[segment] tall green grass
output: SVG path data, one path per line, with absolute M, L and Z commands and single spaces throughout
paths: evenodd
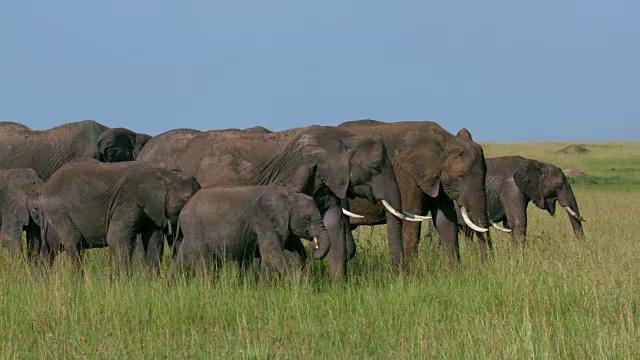
M 442 269 L 440 246 L 424 236 L 418 259 L 399 275 L 389 269 L 384 226 L 357 228 L 358 253 L 350 263 L 350 279 L 345 285 L 330 284 L 324 261 L 313 261 L 308 272 L 294 272 L 272 283 L 250 273 L 242 275 L 233 264 L 227 264 L 219 274 L 199 274 L 192 278 L 167 276 L 167 262 L 160 277 L 152 277 L 140 270 L 130 277 L 112 277 L 109 249 L 85 251 L 85 275 L 74 275 L 68 260 L 62 255 L 51 273 L 42 277 L 26 262 L 0 254 L 0 355 L 4 358 L 36 359 L 57 358 L 449 358 L 636 358 L 640 352 L 640 243 L 636 232 L 640 194 L 632 181 L 638 173 L 630 173 L 617 185 L 608 185 L 605 192 L 597 185 L 577 185 L 573 186 L 585 219 L 586 240 L 575 240 L 565 213 L 552 217 L 534 207 L 529 208 L 530 223 L 527 247 L 523 253 L 512 249 L 508 235 L 493 232 L 495 253 L 487 264 L 478 264 L 472 250 L 461 239 L 462 267 L 456 271 Z M 490 145 L 485 146 L 487 155 L 510 151 L 558 163 L 563 167 L 577 167 L 596 176 L 606 176 L 608 166 L 634 167 L 634 159 L 622 160 L 621 155 L 640 151 L 638 144 L 625 144 L 620 148 L 604 148 L 609 155 L 554 155 L 551 145 Z

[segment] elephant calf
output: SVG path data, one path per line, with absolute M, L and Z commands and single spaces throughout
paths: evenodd
M 0 244 L 11 252 L 20 253 L 22 232 L 26 230 L 28 255 L 32 259 L 34 250 L 40 246 L 40 221 L 38 201 L 44 182 L 38 176 L 34 170 L 29 168 L 12 169 L 0 170 Z
M 43 245 L 40 252 L 41 256 L 51 264 L 56 254 L 63 250 L 73 257 L 74 265 L 80 265 L 80 249 L 110 246 L 114 254 L 117 266 L 129 265 L 135 240 L 137 234 L 141 234 L 147 257 L 147 264 L 153 268 L 157 268 L 164 246 L 162 235 L 177 223 L 179 214 L 186 203 L 201 187 L 194 177 L 187 176 L 179 171 L 164 169 L 137 162 L 102 163 L 92 159 L 70 162 L 55 172 L 43 187 L 40 204 L 43 217 Z
M 223 258 L 231 258 L 242 263 L 259 255 L 265 264 L 281 273 L 288 269 L 285 260 L 284 247 L 291 238 L 299 243 L 298 238 L 313 239 L 312 254 L 314 258 L 321 259 L 327 255 L 330 247 L 330 241 L 320 213 L 312 197 L 282 186 L 272 184 L 264 186 L 250 186 L 207 188 L 201 190 L 191 198 L 180 214 L 178 230 L 178 252 L 175 260 L 177 268 L 184 268 L 199 261 L 219 260 Z

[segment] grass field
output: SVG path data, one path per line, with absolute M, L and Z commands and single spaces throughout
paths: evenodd
M 567 216 L 560 211 L 554 218 L 530 205 L 528 244 L 523 256 L 511 250 L 509 236 L 494 232 L 495 254 L 490 262 L 481 266 L 461 240 L 463 267 L 457 271 L 443 271 L 439 246 L 426 239 L 422 241 L 419 260 L 400 276 L 389 271 L 384 227 L 357 228 L 358 255 L 350 264 L 350 281 L 345 285 L 331 285 L 327 280 L 325 262 L 314 261 L 309 274 L 294 273 L 273 284 L 238 274 L 234 266 L 227 266 L 218 276 L 201 275 L 189 281 L 182 279 L 150 278 L 140 272 L 130 278 L 111 279 L 108 249 L 86 251 L 85 277 L 72 276 L 67 259 L 61 256 L 54 273 L 42 280 L 27 263 L 3 256 L 0 260 L 0 357 L 5 358 L 37 359 L 50 358 L 381 358 L 639 358 L 640 350 L 640 242 L 636 233 L 640 206 L 640 143 L 611 143 L 585 144 L 590 153 L 564 156 L 556 152 L 568 144 L 548 143 L 540 144 L 485 144 L 486 157 L 516 154 L 586 171 L 591 178 L 573 184 L 585 222 L 585 241 L 574 239 Z

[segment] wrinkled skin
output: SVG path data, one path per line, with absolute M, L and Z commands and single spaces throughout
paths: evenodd
M 0 171 L 0 242 L 4 248 L 13 253 L 20 253 L 22 232 L 26 231 L 27 245 L 27 254 L 30 259 L 34 259 L 35 251 L 40 247 L 40 217 L 38 201 L 44 183 L 37 175 L 33 169 L 9 169 Z
M 297 191 L 313 197 L 324 218 L 324 222 L 331 240 L 331 249 L 328 254 L 329 270 L 335 279 L 346 279 L 347 260 L 355 254 L 355 244 L 348 228 L 348 218 L 342 216 L 341 207 L 346 197 L 362 197 L 370 199 L 386 199 L 395 209 L 401 209 L 399 192 L 386 150 L 381 140 L 367 136 L 362 136 L 334 127 L 310 126 L 302 128 L 267 134 L 249 134 L 232 131 L 213 131 L 197 134 L 185 141 L 183 136 L 175 142 L 168 136 L 166 141 L 154 142 L 155 138 L 140 153 L 137 161 L 145 161 L 160 166 L 180 169 L 195 176 L 203 187 L 272 184 L 286 185 Z M 393 217 L 389 222 L 389 243 L 392 263 L 397 266 L 402 262 L 403 254 L 400 221 Z
M 181 151 L 189 142 L 193 138 L 198 135 L 205 134 L 214 134 L 231 133 L 240 134 L 244 133 L 249 134 L 267 134 L 273 132 L 263 127 L 257 126 L 252 128 L 240 129 L 231 128 L 227 129 L 203 131 L 194 129 L 183 128 L 170 130 L 153 137 L 147 141 L 144 146 L 144 157 L 148 159 L 170 159 L 176 151 Z
M 167 166 L 163 159 L 172 159 L 177 152 L 181 152 L 191 139 L 199 134 L 210 133 L 237 133 L 262 134 L 271 133 L 271 131 L 260 126 L 244 129 L 228 129 L 204 131 L 186 128 L 182 128 L 170 130 L 155 136 L 144 143 L 144 159 L 153 159 L 152 163 L 163 166 Z M 136 244 L 135 253 L 140 255 L 144 254 L 142 240 L 139 236 Z M 173 239 L 168 236 L 167 241 L 170 247 L 173 247 Z M 169 161 L 166 163 L 171 163 L 174 169 L 181 169 L 176 165 L 174 161 Z
M 419 215 L 432 214 L 439 237 L 447 255 L 449 266 L 457 267 L 460 261 L 458 238 L 456 208 L 462 206 L 466 208 L 472 221 L 479 226 L 487 228 L 489 223 L 487 217 L 485 187 L 486 165 L 482 147 L 473 141 L 468 131 L 464 129 L 455 136 L 433 122 L 407 122 L 389 123 L 373 120 L 359 120 L 342 123 L 339 127 L 361 134 L 376 134 L 382 138 L 393 163 L 393 167 L 399 186 L 402 200 L 403 210 Z M 362 225 L 375 225 L 385 223 L 381 204 L 356 199 L 351 202 L 351 211 L 366 217 L 362 219 L 351 219 L 352 228 Z M 407 257 L 416 255 L 420 239 L 421 223 L 404 221 L 403 225 L 404 247 Z M 487 252 L 489 240 L 482 236 L 484 253 Z
M 575 235 L 579 239 L 584 237 L 582 219 L 574 193 L 566 177 L 560 168 L 550 164 L 518 156 L 508 156 L 487 159 L 487 170 L 486 187 L 490 220 L 495 223 L 503 222 L 504 228 L 511 229 L 513 243 L 517 245 L 523 244 L 526 239 L 527 217 L 527 207 L 531 200 L 537 207 L 546 211 L 551 215 L 555 215 L 556 201 L 563 209 L 567 206 L 578 215 L 578 219 L 567 212 L 570 221 Z
M 111 129 L 92 120 L 68 123 L 51 129 L 38 131 L 14 122 L 0 122 L 0 152 L 2 156 L 0 160 L 0 168 L 8 169 L 19 168 L 31 168 L 35 170 L 38 176 L 45 181 L 61 166 L 75 159 L 86 158 L 92 158 L 107 162 L 134 160 L 136 155 L 150 136 L 142 134 L 138 134 L 126 129 L 120 128 Z
M 40 200 L 42 215 L 42 233 L 43 243 L 40 253 L 45 264 L 51 264 L 57 252 L 64 251 L 71 256 L 77 269 L 81 262 L 81 249 L 109 247 L 114 255 L 117 269 L 129 267 L 136 235 L 141 233 L 146 253 L 147 266 L 157 270 L 163 249 L 164 243 L 152 239 L 162 239 L 161 235 L 154 236 L 168 231 L 169 226 L 176 226 L 180 211 L 191 197 L 200 187 L 195 179 L 180 172 L 159 168 L 136 162 L 102 163 L 92 159 L 82 159 L 66 164 L 57 171 L 44 186 Z
M 210 188 L 203 189 L 194 195 L 181 212 L 178 231 L 176 264 L 179 269 L 202 262 L 207 263 L 212 259 L 232 258 L 242 264 L 259 256 L 266 265 L 280 273 L 287 272 L 284 249 L 285 244 L 290 237 L 304 238 L 310 240 L 318 238 L 318 248 L 312 245 L 313 258 L 322 259 L 327 255 L 330 247 L 330 240 L 321 215 L 312 197 L 298 193 L 283 186 L 272 184 L 265 186 L 249 186 Z

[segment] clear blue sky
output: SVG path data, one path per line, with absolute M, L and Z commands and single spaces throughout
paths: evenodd
M 77 120 L 94 119 L 109 126 L 124 126 L 153 135 L 177 127 L 208 129 L 261 125 L 276 130 L 313 124 L 334 125 L 346 120 L 371 118 L 389 121 L 412 120 L 436 120 L 453 133 L 466 126 L 479 141 L 573 140 L 640 140 L 640 2 L 631 0 L 439 1 L 324 0 L 320 1 L 161 1 L 157 0 L 67 1 L 8 0 L 0 2 L 0 120 L 19 121 L 38 130 Z

